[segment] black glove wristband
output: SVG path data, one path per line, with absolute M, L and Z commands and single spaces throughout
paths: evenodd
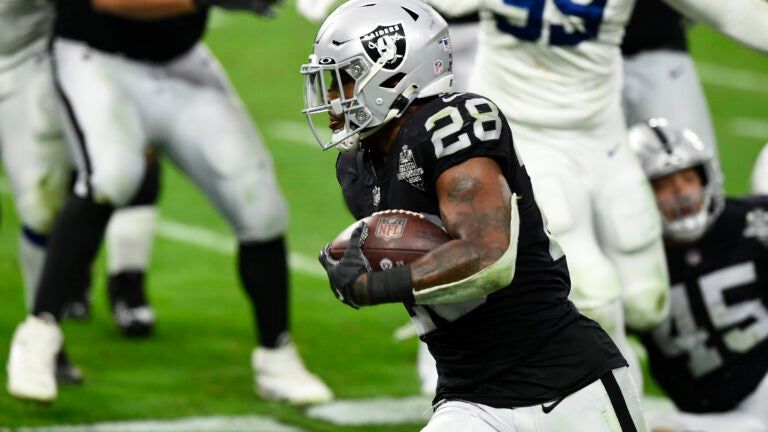
M 415 302 L 413 291 L 411 269 L 410 265 L 404 265 L 387 270 L 378 272 L 368 272 L 367 277 L 367 296 L 370 301 L 370 305 L 385 303 L 393 303 L 400 302 L 410 304 Z

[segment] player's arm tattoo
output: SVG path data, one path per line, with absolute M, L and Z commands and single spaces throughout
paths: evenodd
M 481 163 L 473 163 L 470 169 L 448 173 L 449 177 L 442 183 L 439 194 L 442 220 L 448 233 L 456 240 L 447 243 L 431 253 L 426 255 L 412 266 L 414 286 L 417 290 L 446 283 L 457 281 L 476 273 L 494 262 L 507 250 L 510 236 L 510 205 L 511 193 L 495 162 L 487 159 Z

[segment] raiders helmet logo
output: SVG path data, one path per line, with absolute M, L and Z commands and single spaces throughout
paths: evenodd
M 404 59 L 406 52 L 406 42 L 404 30 L 401 24 L 395 24 L 387 26 L 379 26 L 374 30 L 360 37 L 361 42 L 366 53 L 373 62 L 377 62 L 380 58 L 384 58 L 386 61 L 383 68 L 389 70 L 394 70 L 398 68 Z

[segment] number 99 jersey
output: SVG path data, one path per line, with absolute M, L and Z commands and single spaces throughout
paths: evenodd
M 657 382 L 681 410 L 689 412 L 730 411 L 755 390 L 768 371 L 768 196 L 754 196 L 726 200 L 725 209 L 711 228 L 695 246 L 666 247 L 671 283 L 671 311 L 666 321 L 651 333 L 644 335 L 642 341 L 648 351 L 651 371 Z
M 513 125 L 519 123 L 531 126 L 577 129 L 589 128 L 614 119 L 618 112 L 621 87 L 622 58 L 619 48 L 635 0 L 595 0 L 588 2 L 569 0 L 484 0 L 481 16 L 480 44 L 469 88 L 481 94 L 492 94 Z
M 529 406 L 562 397 L 588 384 L 610 370 L 626 364 L 607 334 L 595 323 L 581 316 L 567 297 L 570 285 L 565 258 L 556 242 L 548 234 L 545 221 L 535 201 L 530 180 L 514 148 L 510 128 L 494 103 L 483 97 L 469 93 L 450 93 L 427 99 L 403 124 L 385 159 L 372 150 L 339 157 L 336 173 L 351 211 L 359 218 L 377 210 L 402 209 L 434 215 L 440 214 L 435 182 L 443 172 L 471 158 L 486 157 L 496 161 L 512 192 L 518 194 L 519 234 L 515 275 L 510 285 L 486 296 L 459 303 L 440 305 L 407 305 L 417 330 L 436 359 L 440 376 L 436 399 L 458 399 L 500 407 Z

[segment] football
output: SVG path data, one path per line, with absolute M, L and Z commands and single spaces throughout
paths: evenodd
M 404 210 L 389 210 L 375 213 L 361 220 L 354 223 L 341 232 L 331 244 L 330 251 L 331 258 L 340 259 L 343 255 L 349 243 L 350 236 L 359 223 L 366 222 L 369 227 L 368 234 L 362 246 L 362 250 L 374 271 L 384 270 L 412 262 L 420 257 L 451 239 L 449 235 L 439 226 L 431 221 L 422 214 Z

